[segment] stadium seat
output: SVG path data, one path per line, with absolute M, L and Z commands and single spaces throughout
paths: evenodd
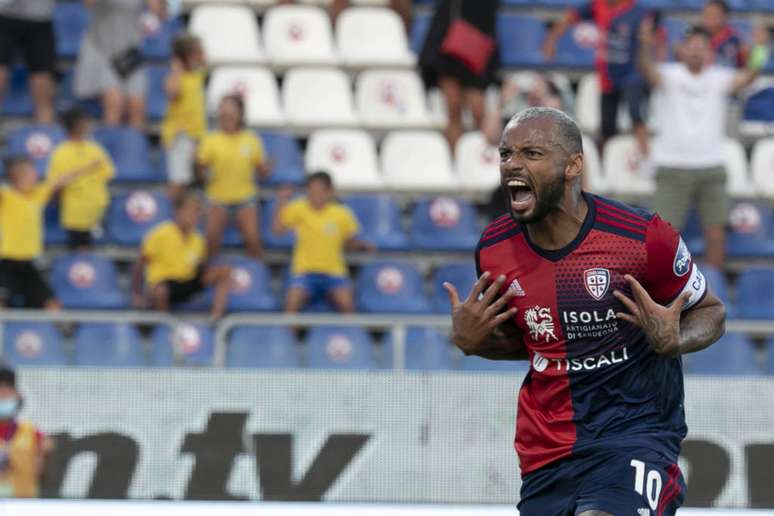
M 728 175 L 727 180 L 727 189 L 730 195 L 750 197 L 756 194 L 748 173 L 748 166 L 746 154 L 744 147 L 739 141 L 729 138 L 725 140 L 725 148 L 726 158 L 725 167 Z
M 141 17 L 141 24 L 143 29 L 144 37 L 142 47 L 142 54 L 146 59 L 155 60 L 169 60 L 171 56 L 171 48 L 175 35 L 185 28 L 184 24 L 181 18 L 177 17 L 173 17 L 161 20 L 154 14 L 147 12 Z
M 283 103 L 289 122 L 297 127 L 308 128 L 352 126 L 357 125 L 357 117 L 355 113 L 351 87 L 348 77 L 343 71 L 336 69 L 297 68 L 289 71 L 284 77 L 282 96 Z
M 356 82 L 356 101 L 358 114 L 362 122 L 366 127 L 375 129 L 410 128 L 426 128 L 432 126 L 428 111 L 427 99 L 421 79 L 416 72 L 407 70 L 368 70 L 360 73 Z
M 71 59 L 76 57 L 80 48 L 81 40 L 89 23 L 91 15 L 90 11 L 84 6 L 82 2 L 56 2 L 54 6 L 53 19 L 55 42 L 57 55 L 61 58 Z
M 150 121 L 158 121 L 162 119 L 166 112 L 167 108 L 167 97 L 165 92 L 164 85 L 166 78 L 169 73 L 169 67 L 165 65 L 154 65 L 146 67 L 146 71 L 148 83 L 148 93 L 146 97 L 146 115 Z
M 263 62 L 265 58 L 261 44 L 259 28 L 255 15 L 247 6 L 233 5 L 203 5 L 195 7 L 191 15 L 188 27 L 189 32 L 201 38 L 205 54 L 209 65 L 215 65 L 231 63 L 258 63 Z
M 543 21 L 536 17 L 507 14 L 502 14 L 497 17 L 497 37 L 501 63 L 510 67 L 533 67 L 543 64 L 542 46 L 546 33 L 546 29 Z
M 44 241 L 46 245 L 63 245 L 67 243 L 67 232 L 61 227 L 60 206 L 59 202 L 53 201 L 47 204 L 44 211 Z M 99 243 L 98 241 L 94 243 Z
M 586 185 L 586 189 L 591 192 L 598 194 L 604 194 L 609 190 L 606 178 L 603 174 L 600 158 L 596 143 L 587 135 L 583 135 L 584 169 L 583 173 L 585 177 Z
M 358 306 L 361 311 L 371 313 L 428 313 L 431 308 L 423 290 L 422 278 L 419 272 L 414 266 L 406 263 L 382 261 L 368 263 L 361 268 L 357 276 L 355 290 Z
M 266 13 L 263 24 L 265 47 L 269 58 L 273 65 L 283 67 L 306 65 L 334 65 L 338 63 L 338 58 L 334 49 L 331 24 L 329 15 L 322 9 L 314 6 L 294 5 L 283 5 L 272 8 Z
M 382 194 L 348 196 L 344 200 L 345 204 L 353 211 L 361 227 L 360 238 L 374 244 L 380 251 L 399 250 L 408 250 L 408 238 L 402 226 L 400 210 L 392 196 L 382 193 Z
M 66 309 L 120 309 L 128 307 L 129 303 L 126 296 L 118 287 L 117 272 L 114 263 L 102 256 L 88 253 L 76 253 L 58 257 L 53 262 L 51 274 L 51 284 L 58 298 Z
M 75 334 L 74 341 L 74 363 L 78 366 L 123 367 L 142 367 L 146 365 L 146 359 L 139 332 L 133 325 L 121 323 L 90 323 L 80 325 Z
M 65 139 L 65 133 L 59 125 L 31 125 L 8 131 L 6 154 L 10 156 L 26 156 L 32 159 L 40 177 L 44 177 L 50 156 L 55 147 Z
M 338 17 L 336 23 L 336 42 L 343 64 L 354 67 L 379 66 L 412 66 L 415 60 L 409 48 L 403 23 L 397 13 L 391 9 L 380 7 L 355 7 L 344 10 Z
M 274 198 L 268 198 L 262 203 L 261 208 L 260 222 L 261 228 L 261 237 L 264 245 L 270 249 L 288 249 L 294 245 L 295 237 L 292 231 L 281 235 L 274 235 L 271 229 L 272 222 L 276 209 L 276 203 Z
M 472 131 L 463 134 L 457 142 L 455 151 L 457 175 L 463 188 L 472 191 L 489 193 L 500 185 L 499 155 L 496 147 L 488 143 L 480 131 Z
M 264 183 L 269 185 L 292 184 L 301 184 L 304 180 L 304 164 L 299 143 L 295 137 L 287 133 L 261 131 L 260 136 L 271 166 L 271 173 Z
M 475 267 L 472 262 L 449 262 L 439 266 L 435 271 L 433 275 L 433 283 L 432 306 L 433 312 L 441 314 L 448 314 L 450 311 L 450 303 L 447 291 L 442 285 L 446 282 L 451 283 L 457 290 L 463 300 L 471 291 L 473 286 L 477 279 Z
M 224 259 L 220 262 L 232 266 L 232 288 L 229 294 L 227 307 L 229 312 L 279 311 L 279 305 L 271 289 L 271 278 L 269 270 L 264 263 L 251 258 L 235 256 Z
M 743 112 L 743 118 L 745 122 L 759 122 L 767 124 L 774 123 L 774 87 L 768 87 L 758 91 L 746 99 Z
M 406 332 L 404 367 L 408 370 L 435 371 L 446 371 L 455 369 L 452 357 L 453 349 L 446 335 L 437 329 L 420 327 L 409 327 Z M 385 355 L 383 363 L 385 369 L 393 369 L 395 349 L 394 335 L 390 333 L 385 340 Z
M 69 363 L 64 348 L 62 336 L 57 328 L 52 323 L 36 322 L 11 322 L 4 325 L 3 329 L 3 350 L 2 361 L 12 367 L 25 366 L 63 366 Z
M 434 198 L 421 200 L 415 206 L 412 216 L 410 239 L 413 248 L 423 250 L 468 251 L 475 249 L 480 233 L 474 208 L 466 200 L 442 196 Z
M 715 375 L 755 375 L 761 373 L 761 369 L 756 359 L 754 345 L 744 334 L 736 333 L 726 333 L 721 339 L 702 351 L 684 356 L 685 371 L 690 374 Z
M 208 366 L 212 365 L 214 353 L 214 336 L 211 328 L 200 324 L 180 323 L 173 327 L 166 325 L 160 325 L 156 327 L 151 336 L 151 366 L 169 367 L 175 365 L 196 366 Z
M 139 181 L 156 182 L 164 180 L 152 165 L 150 159 L 150 148 L 145 134 L 128 127 L 102 127 L 94 131 L 94 139 L 104 147 L 113 159 L 116 169 L 116 181 Z
M 752 151 L 751 160 L 752 181 L 754 186 L 755 191 L 767 197 L 774 197 L 774 138 L 769 137 L 758 140 L 753 147 Z
M 412 17 L 409 36 L 410 42 L 410 48 L 415 55 L 419 56 L 425 41 L 432 19 L 431 13 L 426 13 L 416 12 Z
M 446 139 L 440 134 L 434 131 L 415 131 L 395 131 L 388 134 L 383 140 L 381 154 L 381 167 L 387 186 L 397 190 L 454 190 L 458 185 L 458 181 L 453 172 L 450 152 Z
M 594 73 L 583 75 L 579 82 L 575 105 L 576 118 L 583 132 L 592 135 L 598 134 L 600 129 L 600 87 L 598 75 Z M 624 133 L 630 129 L 631 124 L 626 107 L 623 104 L 619 107 L 617 124 L 621 132 Z
M 158 224 L 173 217 L 173 210 L 167 197 L 160 193 L 141 190 L 119 193 L 113 199 L 106 216 L 106 226 L 107 237 L 110 242 L 119 245 L 134 246 L 139 245 L 147 232 Z
M 662 21 L 661 26 L 666 31 L 667 45 L 667 50 L 670 60 L 675 60 L 674 52 L 677 47 L 682 41 L 686 32 L 690 28 L 690 24 L 683 18 L 673 16 L 669 16 Z
M 217 68 L 212 72 L 207 91 L 207 98 L 208 110 L 211 115 L 215 114 L 222 97 L 228 94 L 238 94 L 245 100 L 245 119 L 248 126 L 281 126 L 286 119 L 280 104 L 279 93 L 275 76 L 269 69 L 250 67 L 237 67 L 229 66 Z
M 730 298 L 729 291 L 730 290 L 728 281 L 724 273 L 716 268 L 706 263 L 702 263 L 700 269 L 704 276 L 708 286 L 714 295 L 723 302 L 726 308 L 727 317 L 733 317 L 733 309 Z
M 34 110 L 33 102 L 28 85 L 28 78 L 29 74 L 26 68 L 17 65 L 10 68 L 8 82 L 5 91 L 0 103 L 0 114 L 9 117 L 15 117 L 28 118 L 32 117 Z
M 745 201 L 734 203 L 730 213 L 730 223 L 728 227 L 726 244 L 729 257 L 746 258 L 753 258 L 774 257 L 774 221 L 772 217 L 772 208 L 766 203 Z
M 705 245 L 701 222 L 697 210 L 692 208 L 688 212 L 686 219 L 681 230 L 681 235 L 690 251 L 693 255 L 703 255 L 705 251 Z
M 363 328 L 351 327 L 318 326 L 311 328 L 305 340 L 306 356 L 306 366 L 315 369 L 341 369 L 350 370 L 355 369 L 370 370 L 375 368 L 375 363 L 373 355 L 373 342 L 371 337 Z
M 323 129 L 312 133 L 307 144 L 305 159 L 306 170 L 310 171 L 323 170 L 329 172 L 332 176 L 336 187 L 343 190 L 371 190 L 376 191 L 383 190 L 384 184 L 379 172 L 377 162 L 376 147 L 372 137 L 364 131 L 353 129 Z
M 738 278 L 736 288 L 736 305 L 735 316 L 742 319 L 774 319 L 774 298 L 771 294 L 774 290 L 774 269 L 768 268 L 751 268 L 742 272 Z
M 618 135 L 610 139 L 605 146 L 603 158 L 603 170 L 611 191 L 617 194 L 640 195 L 651 195 L 655 190 L 655 185 L 652 177 L 637 147 L 634 137 L 629 135 Z
M 591 69 L 594 65 L 596 47 L 599 36 L 598 31 L 595 25 L 587 22 L 583 22 L 576 25 L 566 32 L 559 40 L 557 44 L 555 57 L 551 63 L 551 66 L 559 66 L 577 69 L 578 68 L 584 68 Z
M 234 328 L 229 337 L 226 359 L 226 366 L 232 368 L 285 369 L 293 369 L 301 367 L 298 351 L 292 332 L 286 327 L 245 326 Z
M 461 370 L 468 372 L 482 372 L 508 374 L 521 374 L 526 373 L 529 369 L 529 363 L 525 361 L 490 360 L 471 355 L 472 356 L 464 356 L 461 361 Z

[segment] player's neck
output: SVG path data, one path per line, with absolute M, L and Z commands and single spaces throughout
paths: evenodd
M 526 225 L 526 229 L 533 244 L 545 250 L 557 250 L 566 247 L 578 236 L 589 209 L 585 197 L 581 194 L 572 193 L 565 196 L 558 208 L 538 222 Z

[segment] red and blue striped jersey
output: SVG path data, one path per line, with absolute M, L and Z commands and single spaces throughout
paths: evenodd
M 592 450 L 596 447 L 639 446 L 655 449 L 676 460 L 686 429 L 683 408 L 682 359 L 660 356 L 651 349 L 641 328 L 617 319 L 615 313 L 626 309 L 612 294 L 615 289 L 632 296 L 623 275 L 630 274 L 638 280 L 657 303 L 668 304 L 686 290 L 692 293 L 686 309 L 698 303 L 706 293 L 706 283 L 678 232 L 654 214 L 584 192 L 589 211 L 576 238 L 563 249 L 546 251 L 532 243 L 526 230 L 507 215 L 492 222 L 483 233 L 475 254 L 479 274 L 488 270 L 493 276 L 506 275 L 505 288 L 515 292 L 510 304 L 517 309 L 514 321 L 520 330 L 532 365 L 519 392 L 515 445 L 524 474 L 562 458 Z

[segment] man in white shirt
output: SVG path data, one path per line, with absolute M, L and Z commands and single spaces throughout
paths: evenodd
M 660 216 L 679 229 L 684 225 L 688 210 L 695 202 L 702 223 L 706 246 L 705 259 L 711 265 L 722 269 L 725 257 L 725 228 L 728 219 L 729 201 L 726 190 L 725 147 L 726 113 L 730 97 L 751 83 L 764 63 L 759 58 L 755 65 L 739 71 L 709 64 L 712 60 L 712 49 L 709 35 L 704 28 L 694 27 L 687 32 L 682 45 L 679 62 L 656 64 L 653 59 L 653 23 L 645 22 L 641 28 L 640 67 L 655 94 L 653 99 L 658 113 L 656 132 L 652 147 L 652 159 L 656 169 L 656 194 L 654 208 Z

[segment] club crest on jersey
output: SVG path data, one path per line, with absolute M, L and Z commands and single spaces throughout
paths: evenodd
M 525 311 L 524 319 L 531 336 L 534 341 L 543 340 L 547 343 L 553 340 L 558 340 L 555 334 L 555 328 L 552 316 L 549 308 L 543 308 L 539 306 L 535 306 L 526 310 Z
M 598 301 L 602 299 L 608 291 L 610 283 L 610 273 L 608 269 L 602 268 L 592 268 L 584 271 L 584 282 L 586 290 L 594 299 Z
M 681 237 L 679 243 L 673 263 L 673 272 L 677 277 L 681 277 L 685 275 L 689 272 L 691 263 L 691 255 L 685 243 Z

